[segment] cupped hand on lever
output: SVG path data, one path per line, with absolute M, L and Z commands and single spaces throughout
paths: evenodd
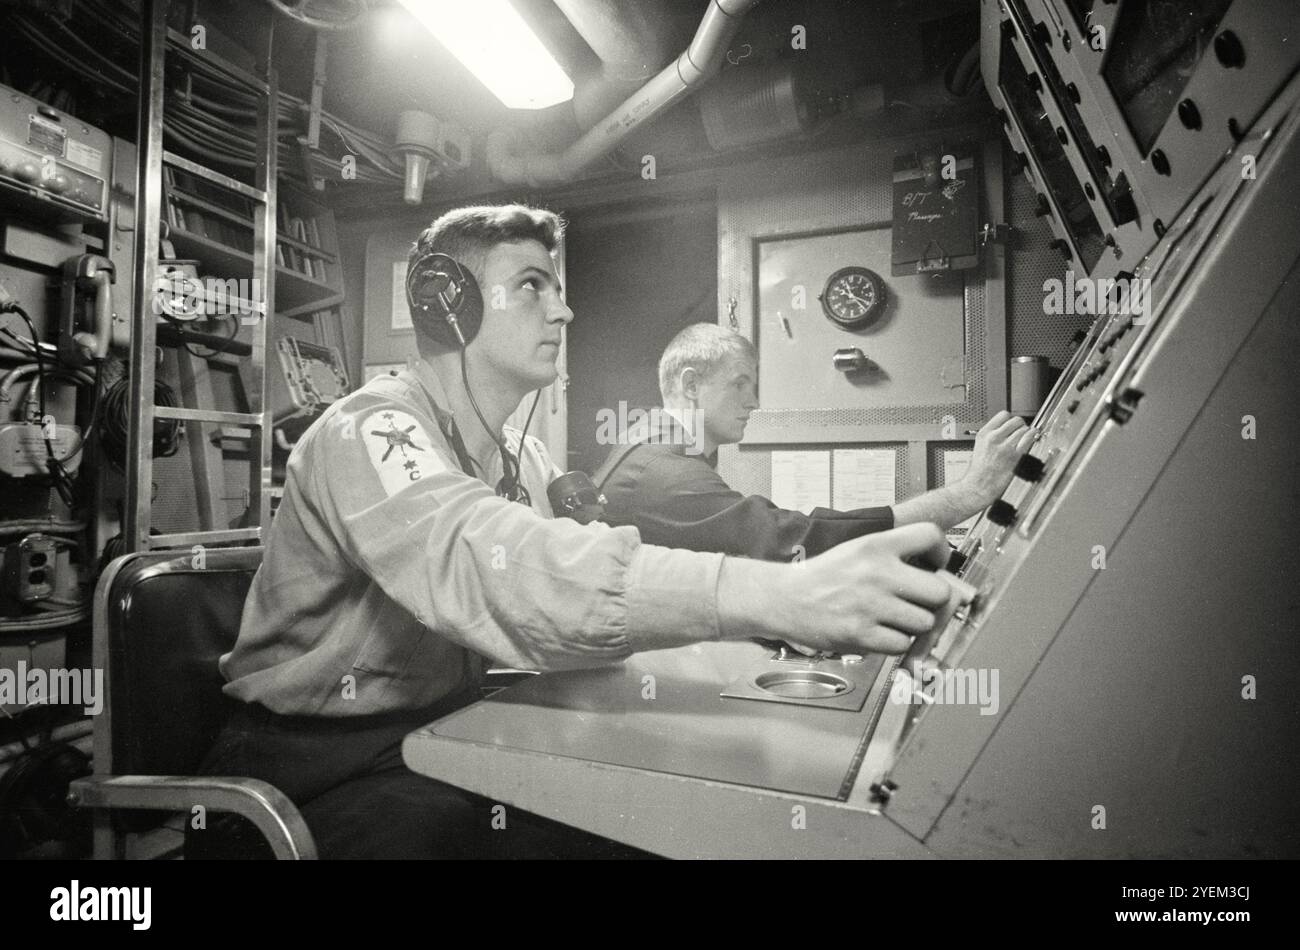
M 947 604 L 950 587 L 933 573 L 905 562 L 909 557 L 943 567 L 950 551 L 943 534 L 935 524 L 920 523 L 851 540 L 800 564 L 784 565 L 728 558 L 724 563 L 717 600 L 725 638 L 752 636 L 756 629 L 769 636 L 794 642 L 813 651 L 858 654 L 873 652 L 896 654 L 905 653 L 913 638 L 932 629 L 936 610 Z

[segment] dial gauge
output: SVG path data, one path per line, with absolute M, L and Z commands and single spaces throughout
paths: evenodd
M 886 295 L 884 282 L 878 274 L 862 266 L 848 266 L 838 270 L 830 276 L 819 299 L 826 316 L 833 322 L 847 329 L 861 329 L 875 322 L 883 312 Z

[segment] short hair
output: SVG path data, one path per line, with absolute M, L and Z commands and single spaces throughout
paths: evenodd
M 693 368 L 706 379 L 734 358 L 744 358 L 757 365 L 757 352 L 752 342 L 739 333 L 711 323 L 696 323 L 686 327 L 669 342 L 660 359 L 658 368 L 660 391 L 665 400 L 674 392 L 681 373 L 686 368 Z
M 487 253 L 498 244 L 534 240 L 542 244 L 549 253 L 555 251 L 563 234 L 564 224 L 562 218 L 550 211 L 517 204 L 492 206 L 473 206 L 454 209 L 443 214 L 422 232 L 408 254 L 408 264 L 412 264 L 418 257 L 435 252 L 447 254 L 469 269 L 481 283 L 484 278 L 483 269 Z

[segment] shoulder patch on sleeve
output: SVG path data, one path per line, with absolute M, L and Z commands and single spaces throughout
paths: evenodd
M 384 408 L 368 414 L 361 425 L 362 438 L 370 461 L 379 477 L 386 494 L 390 497 L 426 476 L 447 470 L 424 428 L 411 414 L 396 409 Z

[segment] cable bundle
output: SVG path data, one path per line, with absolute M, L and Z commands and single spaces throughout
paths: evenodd
M 125 470 L 130 421 L 129 380 L 125 375 L 110 387 L 103 397 L 102 442 L 105 457 L 119 470 Z M 176 420 L 154 419 L 152 457 L 170 457 L 178 451 L 180 434 L 180 422 Z M 164 381 L 156 380 L 154 390 L 154 404 L 158 406 L 174 407 L 178 405 L 174 391 Z
M 96 424 L 99 405 L 100 364 L 97 362 L 93 377 L 83 369 L 73 369 L 61 366 L 56 362 L 47 368 L 45 359 L 53 355 L 48 345 L 42 342 L 31 318 L 18 303 L 7 296 L 0 304 L 0 313 L 15 313 L 25 322 L 31 339 L 24 339 L 6 328 L 0 328 L 6 336 L 15 342 L 19 353 L 29 353 L 35 359 L 33 364 L 21 365 L 7 373 L 0 381 L 0 402 L 8 402 L 8 392 L 14 382 L 25 376 L 35 374 L 27 400 L 28 405 L 35 408 L 38 422 L 44 433 L 44 423 L 48 419 L 46 399 L 48 390 L 47 377 L 57 377 L 68 379 L 80 385 L 94 384 L 94 394 L 91 420 L 77 446 L 62 457 L 56 455 L 51 437 L 45 432 L 43 440 L 47 451 L 46 468 L 63 502 L 70 507 L 74 505 L 72 477 L 63 465 L 82 451 Z M 5 351 L 14 352 L 7 345 Z
M 169 96 L 164 113 L 164 133 L 173 144 L 202 155 L 204 160 L 241 168 L 253 168 L 257 162 L 256 143 L 248 131 L 255 120 L 259 93 L 242 78 L 215 65 L 209 58 L 185 46 L 169 46 L 168 54 L 184 62 L 188 77 L 186 92 Z M 135 97 L 138 83 L 134 70 L 115 61 L 102 50 L 115 46 L 139 48 L 138 12 L 95 0 L 78 0 L 76 6 L 82 15 L 63 20 L 51 16 L 33 17 L 14 13 L 10 18 L 15 33 L 31 48 L 40 50 L 86 81 L 123 96 Z M 403 168 L 389 157 L 391 143 L 322 112 L 321 129 L 337 140 L 333 143 L 340 155 L 356 155 L 355 180 L 387 184 L 403 178 Z M 277 107 L 279 165 L 284 175 L 304 180 L 299 157 L 299 138 L 306 133 L 307 102 L 281 91 Z M 322 173 L 341 174 L 343 161 L 317 149 L 312 159 Z M 93 36 L 82 36 L 72 26 L 93 23 Z

